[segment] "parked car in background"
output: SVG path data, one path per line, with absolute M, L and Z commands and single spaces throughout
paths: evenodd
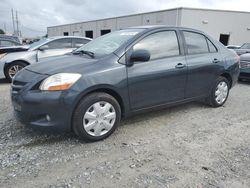
M 246 53 L 250 53 L 250 43 L 247 43 L 243 44 L 240 48 L 236 49 L 235 50 L 238 55 L 241 55 Z
M 18 46 L 22 45 L 19 39 L 17 39 L 19 38 L 15 36 L 1 35 L 0 36 L 0 49 L 4 47 Z
M 16 73 L 26 66 L 34 63 L 39 61 L 43 58 L 54 56 L 62 55 L 82 46 L 90 41 L 91 41 L 91 39 L 83 37 L 67 36 L 63 36 L 65 37 L 57 37 L 45 38 L 33 43 L 25 48 L 21 48 L 21 50 L 17 52 L 8 53 L 4 53 L 0 54 L 0 78 L 6 77 L 10 82 L 14 76 Z
M 201 31 L 185 28 L 161 26 L 142 26 L 117 31 L 104 35 L 90 42 L 71 53 L 63 56 L 50 58 L 39 63 L 26 67 L 15 76 L 12 84 L 11 97 L 15 113 L 19 120 L 25 124 L 38 128 L 53 128 L 57 130 L 73 130 L 80 138 L 91 141 L 101 140 L 109 136 L 119 124 L 122 117 L 127 117 L 133 114 L 155 108 L 197 100 L 203 100 L 213 107 L 220 107 L 226 102 L 230 90 L 237 81 L 239 73 L 239 57 L 233 52 Z
M 226 46 L 228 49 L 238 49 L 242 46 L 236 45 L 230 45 Z
M 240 68 L 241 66 L 240 71 L 239 80 L 244 80 L 242 79 L 250 80 L 250 54 L 248 53 L 246 54 L 244 54 L 240 56 L 240 66 L 241 64 Z

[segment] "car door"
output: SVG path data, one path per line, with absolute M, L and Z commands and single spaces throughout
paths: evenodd
M 222 58 L 215 45 L 204 35 L 200 33 L 189 31 L 183 31 L 183 34 L 186 48 L 186 60 L 188 67 L 188 74 L 186 94 L 186 98 L 193 98 L 198 97 L 205 96 L 209 95 L 210 90 L 213 83 L 218 76 L 220 68 L 220 66 L 223 67 L 223 62 Z
M 136 110 L 153 106 L 167 103 L 175 101 L 183 100 L 185 95 L 185 90 L 187 74 L 187 70 L 186 66 L 185 57 L 181 55 L 179 42 L 177 36 L 176 31 L 172 30 L 165 30 L 150 34 L 139 41 L 134 45 L 130 49 L 127 54 L 132 54 L 137 50 L 147 50 L 150 54 L 150 60 L 146 62 L 134 62 L 132 66 L 127 67 L 128 82 L 128 86 L 130 101 L 130 105 L 132 110 Z M 132 55 L 127 55 L 127 64 L 131 56 Z
M 41 46 L 37 51 L 37 58 L 39 61 L 42 57 L 43 58 L 54 56 L 63 55 L 63 54 L 71 52 L 73 50 L 72 43 L 72 39 L 70 38 L 64 38 L 62 39 L 57 39 L 47 43 Z

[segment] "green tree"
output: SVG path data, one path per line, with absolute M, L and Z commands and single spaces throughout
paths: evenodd
M 0 29 L 0 34 L 5 34 L 4 30 Z

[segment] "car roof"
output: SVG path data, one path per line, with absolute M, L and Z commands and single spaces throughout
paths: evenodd
M 82 39 L 93 40 L 90 38 L 78 36 L 54 36 L 52 37 L 48 37 L 49 40 L 61 39 L 68 38 L 75 38 Z
M 164 28 L 167 29 L 175 29 L 184 30 L 196 32 L 203 33 L 204 35 L 204 32 L 196 29 L 185 27 L 174 26 L 168 25 L 145 25 L 147 26 L 143 25 L 145 26 L 139 26 L 124 28 L 127 29 L 142 29 L 151 30 Z

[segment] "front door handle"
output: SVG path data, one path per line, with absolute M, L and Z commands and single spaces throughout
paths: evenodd
M 211 62 L 215 63 L 219 63 L 221 61 L 217 59 L 215 57 L 214 60 Z
M 185 67 L 187 65 L 180 63 L 179 63 L 174 67 L 180 69 Z

